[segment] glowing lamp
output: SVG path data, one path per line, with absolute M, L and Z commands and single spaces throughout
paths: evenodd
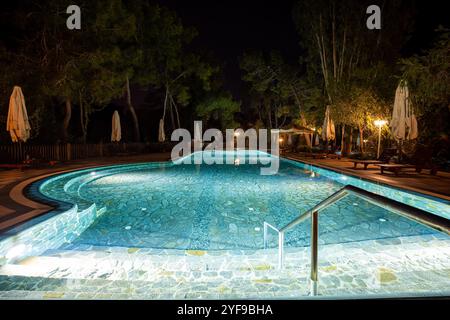
M 387 121 L 385 120 L 375 120 L 374 123 L 376 126 L 381 127 L 385 125 L 386 123 L 387 125 Z

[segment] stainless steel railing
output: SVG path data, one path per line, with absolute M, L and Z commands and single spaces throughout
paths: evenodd
M 315 296 L 318 292 L 318 226 L 319 212 L 338 201 L 350 195 L 355 195 L 373 204 L 389 210 L 397 214 L 432 228 L 450 235 L 450 220 L 427 212 L 422 210 L 377 194 L 372 193 L 357 187 L 347 185 L 296 218 L 280 229 L 264 221 L 264 248 L 267 248 L 268 237 L 268 228 L 272 229 L 278 233 L 278 268 L 282 270 L 284 262 L 284 234 L 295 226 L 301 223 L 311 217 L 311 269 L 310 273 L 311 289 L 311 294 Z

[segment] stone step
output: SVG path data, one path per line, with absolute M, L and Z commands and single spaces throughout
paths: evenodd
M 151 254 L 147 251 L 141 252 L 124 248 L 116 248 L 113 252 L 102 250 L 81 251 L 71 250 L 49 250 L 44 256 L 29 257 L 15 264 L 8 264 L 0 268 L 0 274 L 56 278 L 99 279 L 122 280 L 120 279 L 153 281 L 167 275 L 191 279 L 220 277 L 231 278 L 243 277 L 247 279 L 268 276 L 277 278 L 289 276 L 294 278 L 299 277 L 307 277 L 309 273 L 310 261 L 307 248 L 285 251 L 285 264 L 283 270 L 277 270 L 277 250 L 259 250 L 247 255 L 222 252 L 218 255 L 214 252 L 192 251 L 179 252 L 175 254 Z M 450 252 L 444 248 L 437 250 L 433 247 L 428 249 L 415 245 L 401 247 L 402 252 L 396 252 L 395 247 L 372 247 L 368 252 L 355 247 L 343 248 L 337 253 L 335 245 L 331 248 L 324 248 L 320 256 L 319 265 L 319 273 L 347 277 L 351 277 L 363 270 L 367 273 L 375 274 L 387 270 L 394 270 L 400 272 L 434 270 L 440 270 L 450 268 L 449 258 Z
M 233 278 L 252 279 L 257 279 L 269 276 L 276 279 L 289 276 L 293 278 L 300 277 L 307 277 L 308 271 L 307 267 L 301 268 L 297 266 L 287 267 L 280 271 L 264 260 L 244 261 L 230 261 L 220 257 L 220 261 L 214 261 L 216 257 L 211 260 L 194 261 L 175 259 L 171 259 L 166 256 L 151 256 L 144 259 L 104 258 L 65 257 L 51 256 L 38 256 L 25 259 L 16 264 L 6 264 L 0 270 L 0 275 L 13 275 L 35 277 L 83 279 L 135 280 L 150 281 L 156 281 L 163 278 L 189 279 L 191 281 L 222 278 L 227 279 Z
M 240 278 L 193 281 L 189 279 L 165 278 L 158 281 L 143 281 L 96 279 L 60 279 L 36 277 L 8 276 L 0 276 L 0 299 L 7 299 L 21 298 L 26 299 L 179 299 L 237 299 L 304 298 L 309 296 L 309 287 L 308 282 L 305 278 L 257 279 L 244 279 Z M 352 281 L 336 281 L 335 276 L 323 275 L 319 282 L 319 298 L 350 297 L 354 298 L 371 296 L 390 297 L 433 296 L 446 295 L 450 293 L 447 283 L 442 283 L 442 276 L 448 275 L 449 270 L 445 270 L 430 276 L 429 272 L 406 272 L 396 273 L 395 278 L 386 277 L 372 283 L 363 280 L 371 276 L 364 273 L 356 275 Z
M 102 261 L 106 264 L 111 264 L 119 268 L 129 269 L 136 267 L 158 268 L 170 271 L 221 271 L 226 270 L 263 271 L 276 269 L 278 264 L 278 253 L 277 249 L 257 250 L 218 250 L 214 251 L 188 250 L 111 247 L 77 247 L 77 250 L 49 250 L 43 255 L 57 257 L 79 259 L 83 264 L 89 261 Z M 450 257 L 450 251 L 449 240 L 430 237 L 425 242 L 423 237 L 409 237 L 401 239 L 367 241 L 355 243 L 348 243 L 325 245 L 319 246 L 319 265 L 326 269 L 335 267 L 347 272 L 352 272 L 352 268 L 371 268 L 381 266 L 401 271 L 407 271 L 411 269 L 425 270 L 448 265 Z M 309 268 L 310 262 L 310 252 L 308 247 L 292 248 L 286 247 L 285 252 L 285 269 L 300 269 Z

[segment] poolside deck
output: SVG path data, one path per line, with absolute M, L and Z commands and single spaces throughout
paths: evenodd
M 19 169 L 0 171 L 0 232 L 6 229 L 49 211 L 50 207 L 26 198 L 22 192 L 27 185 L 47 175 L 51 175 L 60 172 L 92 167 L 117 164 L 159 161 L 165 161 L 170 159 L 170 153 L 157 153 L 144 155 L 115 157 L 98 159 L 88 159 L 61 164 L 41 169 L 27 169 L 23 171 Z M 426 169 L 421 175 L 413 171 L 403 173 L 397 177 L 392 174 L 381 175 L 379 168 L 375 166 L 369 166 L 367 171 L 361 168 L 353 169 L 353 164 L 344 158 L 340 160 L 303 158 L 295 154 L 284 154 L 285 157 L 296 160 L 364 178 L 393 186 L 411 190 L 450 200 L 450 173 L 440 172 L 435 176 L 431 176 Z

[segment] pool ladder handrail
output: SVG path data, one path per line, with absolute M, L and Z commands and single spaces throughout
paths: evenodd
M 450 220 L 397 201 L 365 190 L 348 184 L 315 206 L 294 219 L 283 227 L 279 229 L 264 221 L 264 249 L 267 249 L 267 235 L 269 227 L 278 233 L 278 268 L 282 270 L 284 262 L 284 234 L 295 226 L 303 222 L 311 216 L 311 269 L 310 273 L 311 291 L 311 295 L 317 295 L 318 291 L 318 222 L 319 212 L 349 195 L 354 195 L 382 208 L 387 209 L 397 214 L 432 228 L 450 235 Z

